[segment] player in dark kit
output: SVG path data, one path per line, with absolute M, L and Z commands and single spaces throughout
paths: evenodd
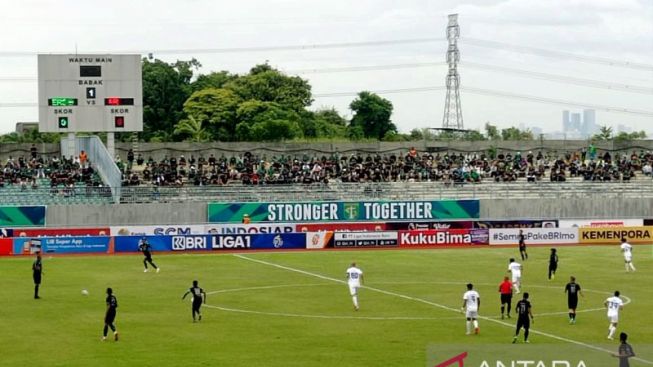
M 619 367 L 628 367 L 630 366 L 628 358 L 635 357 L 635 354 L 630 344 L 627 343 L 627 339 L 628 335 L 622 331 L 620 334 L 620 341 L 621 343 L 618 350 L 618 354 L 613 354 L 613 356 L 619 358 L 620 362 L 619 363 Z
M 147 263 L 149 262 L 156 271 L 157 273 L 161 270 L 153 263 L 151 255 L 151 245 L 147 242 L 147 238 L 143 237 L 139 242 L 139 250 L 142 252 L 145 257 L 143 261 L 144 267 L 145 267 L 144 272 L 148 272 L 148 268 Z
M 548 277 L 549 281 L 555 278 L 555 273 L 557 269 L 558 263 L 558 259 L 557 250 L 554 248 L 552 248 L 549 260 Z
M 192 312 L 193 322 L 196 322 L 196 314 L 200 322 L 202 318 L 200 311 L 201 304 L 206 302 L 206 294 L 203 289 L 198 286 L 198 280 L 193 280 L 193 286 L 183 295 L 182 300 L 184 300 L 188 294 L 192 294 Z
M 37 255 L 36 260 L 32 263 L 33 278 L 35 286 L 34 291 L 34 299 L 40 299 L 39 295 L 38 294 L 42 276 L 43 269 L 41 255 L 39 251 L 35 254 Z
M 515 309 L 518 316 L 518 319 L 516 328 L 516 332 L 512 342 L 513 344 L 516 343 L 519 334 L 522 327 L 524 328 L 524 342 L 529 343 L 528 339 L 529 333 L 530 323 L 534 322 L 534 318 L 532 314 L 531 304 L 528 300 L 529 296 L 529 292 L 523 293 L 523 299 L 518 302 Z
M 523 230 L 520 229 L 518 237 L 519 243 L 519 249 L 522 260 L 526 260 L 528 259 L 528 255 L 526 251 L 525 237 L 523 233 Z
M 110 327 L 114 334 L 114 340 L 118 342 L 118 333 L 114 323 L 116 315 L 116 310 L 118 306 L 117 299 L 113 294 L 112 288 L 107 288 L 107 296 L 106 300 L 107 308 L 105 315 L 103 334 L 102 341 L 106 340 L 108 330 Z
M 507 310 L 507 317 L 510 318 L 511 305 L 512 295 L 512 284 L 507 276 L 506 276 L 501 284 L 500 283 L 499 289 L 501 301 L 501 318 L 504 319 L 504 311 Z M 507 304 L 507 309 L 506 307 Z
M 581 286 L 575 282 L 575 276 L 570 276 L 570 282 L 566 284 L 565 289 L 565 293 L 567 293 L 568 300 L 569 316 L 569 324 L 576 324 L 576 310 L 578 303 L 578 295 L 583 296 L 581 290 Z

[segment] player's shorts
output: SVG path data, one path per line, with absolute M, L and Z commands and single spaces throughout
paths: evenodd
M 578 304 L 578 298 L 568 298 L 568 308 L 571 309 L 576 309 Z
M 476 310 L 466 310 L 466 318 L 471 318 L 475 319 L 478 318 L 478 311 Z
M 109 312 L 108 310 L 105 316 L 105 323 L 108 324 L 112 324 L 115 320 L 116 315 L 116 311 L 115 310 L 113 311 L 110 310 Z
M 512 293 L 508 294 L 501 294 L 501 303 L 503 304 L 507 303 L 511 303 L 512 295 Z
M 624 256 L 625 262 L 631 262 L 632 260 L 632 255 L 628 256 Z
M 519 245 L 519 250 L 522 251 L 526 251 L 526 245 L 522 244 Z
M 522 328 L 522 327 L 526 329 L 530 328 L 530 319 L 528 318 L 523 318 L 519 317 L 517 321 L 517 329 Z
M 517 285 L 521 284 L 521 275 L 517 276 L 514 276 L 513 274 L 512 278 L 512 282 L 513 284 L 517 284 Z
M 33 274 L 33 279 L 35 284 L 40 284 L 41 282 L 41 274 Z
M 610 322 L 611 323 L 618 323 L 618 314 L 614 314 L 616 315 L 608 315 L 608 319 Z
M 350 294 L 353 296 L 357 295 L 358 288 L 361 287 L 358 285 L 349 285 Z
M 144 252 L 145 260 L 150 261 L 152 260 L 152 256 L 151 253 L 147 252 L 145 254 Z
M 553 271 L 557 270 L 557 264 L 549 264 L 549 270 Z
M 199 310 L 202 304 L 202 300 L 200 299 L 201 300 L 197 301 L 194 300 L 192 304 L 192 309 L 196 311 L 200 311 Z

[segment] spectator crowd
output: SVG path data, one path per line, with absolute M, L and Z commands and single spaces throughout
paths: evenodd
M 354 154 L 288 155 L 268 156 L 248 153 L 230 156 L 194 156 L 165 157 L 158 162 L 150 157 L 146 160 L 141 154 L 135 155 L 133 151 L 128 152 L 126 162 L 117 155 L 116 162 L 123 173 L 123 186 L 135 186 L 143 184 L 160 186 L 207 185 L 226 185 L 232 183 L 241 183 L 245 185 L 266 185 L 299 183 L 303 184 L 341 182 L 406 182 L 439 181 L 448 184 L 479 183 L 483 181 L 505 182 L 524 181 L 532 182 L 545 181 L 563 182 L 573 178 L 580 181 L 628 181 L 636 175 L 651 176 L 653 157 L 652 152 L 636 151 L 612 154 L 607 151 L 601 155 L 583 150 L 556 154 L 552 152 L 502 152 L 491 156 L 486 153 L 421 153 L 413 148 L 403 154 Z

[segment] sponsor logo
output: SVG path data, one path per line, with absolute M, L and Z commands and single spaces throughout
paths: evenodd
M 612 240 L 616 241 L 622 238 L 639 239 L 651 239 L 651 235 L 650 231 L 646 230 L 617 230 L 608 229 L 604 230 L 600 230 L 582 231 L 582 240 Z
M 347 219 L 352 220 L 358 218 L 358 203 L 344 203 L 344 211 Z
M 243 249 L 251 247 L 251 237 L 248 235 L 244 236 L 211 236 L 213 250 L 214 249 Z
M 313 246 L 317 246 L 320 242 L 320 238 L 321 238 L 320 234 L 317 233 L 313 235 L 311 239 L 311 242 Z
M 525 241 L 544 241 L 567 240 L 573 240 L 578 237 L 573 233 L 569 233 L 553 231 L 551 232 L 524 232 Z M 515 241 L 515 242 L 519 240 L 519 233 L 513 233 L 493 232 L 493 240 L 500 241 Z
M 172 236 L 172 251 L 198 250 L 207 249 L 206 237 L 200 236 Z
M 283 246 L 284 242 L 281 236 L 282 235 L 276 235 L 273 240 L 273 246 L 276 248 L 280 248 Z
M 155 227 L 153 230 L 153 234 L 156 235 L 191 235 L 192 233 L 191 228 L 189 227 Z
M 471 234 L 458 234 L 446 232 L 428 232 L 418 231 L 416 232 L 404 232 L 400 234 L 400 243 L 403 245 L 431 245 L 454 244 L 472 244 L 472 238 Z

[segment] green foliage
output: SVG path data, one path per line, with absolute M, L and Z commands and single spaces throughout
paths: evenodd
M 144 58 L 142 62 L 143 97 L 143 110 L 144 128 L 143 135 L 146 140 L 150 140 L 154 136 L 163 136 L 163 132 L 168 135 L 172 134 L 178 121 L 183 118 L 183 105 L 192 92 L 190 83 L 193 76 L 193 70 L 198 68 L 202 65 L 195 59 L 188 61 L 179 61 L 169 64 L 157 59 L 153 61 Z
M 501 135 L 499 133 L 497 126 L 495 125 L 490 124 L 490 122 L 486 122 L 485 126 L 485 130 L 487 139 L 492 140 L 499 140 L 501 139 Z
M 645 131 L 641 130 L 643 131 L 629 133 L 625 132 L 619 132 L 614 138 L 615 142 L 618 143 L 626 143 L 639 139 L 646 139 L 647 135 Z
M 299 124 L 300 116 L 294 111 L 285 109 L 280 105 L 274 102 L 266 102 L 251 100 L 240 104 L 237 111 L 237 118 L 240 121 L 236 127 L 236 136 L 239 140 L 248 141 L 275 141 L 287 139 L 292 139 L 302 135 Z
M 36 129 L 27 129 L 24 133 L 20 134 L 16 132 L 0 135 L 0 143 L 59 143 L 61 136 L 59 133 L 41 133 Z
M 304 137 L 309 138 L 340 138 L 346 136 L 346 124 L 347 122 L 335 109 L 332 108 L 328 109 L 323 109 L 315 112 L 307 111 L 301 114 L 301 119 L 300 124 Z
M 192 94 L 188 100 L 184 103 L 184 111 L 186 115 L 195 119 L 204 126 L 211 139 L 221 141 L 231 141 L 236 140 L 236 126 L 239 121 L 237 113 L 241 100 L 234 92 L 228 89 L 220 89 L 210 88 L 198 91 Z
M 509 128 L 501 130 L 501 136 L 503 140 L 534 140 L 533 133 L 529 130 L 531 129 L 521 130 L 515 127 L 509 127 Z
M 206 129 L 202 125 L 202 121 L 197 120 L 191 115 L 189 115 L 188 118 L 181 121 L 177 124 L 173 134 L 183 137 L 186 141 L 199 142 L 205 142 L 210 140 L 210 135 Z
M 350 105 L 350 109 L 355 113 L 350 124 L 350 130 L 356 129 L 356 131 L 350 132 L 350 136 L 359 136 L 361 129 L 363 137 L 374 138 L 381 140 L 390 132 L 397 132 L 397 128 L 391 121 L 391 117 L 393 109 L 392 103 L 388 100 L 381 97 L 376 94 L 366 91 L 359 93 L 357 98 Z
M 591 140 L 604 141 L 611 140 L 613 136 L 613 131 L 612 127 L 609 127 L 605 125 L 604 125 L 600 127 L 599 132 L 591 137 Z
M 273 68 L 266 64 L 255 66 L 248 75 L 238 77 L 225 84 L 224 88 L 232 90 L 244 101 L 253 100 L 265 102 L 274 102 L 286 109 L 300 113 L 312 103 L 311 85 L 307 81 L 296 76 L 288 76 Z
M 199 75 L 195 81 L 191 83 L 191 88 L 193 92 L 196 92 L 205 89 L 213 88 L 216 89 L 223 88 L 225 84 L 237 78 L 237 75 L 233 75 L 226 71 L 221 71 L 219 72 L 213 72 L 209 74 L 205 74 Z

